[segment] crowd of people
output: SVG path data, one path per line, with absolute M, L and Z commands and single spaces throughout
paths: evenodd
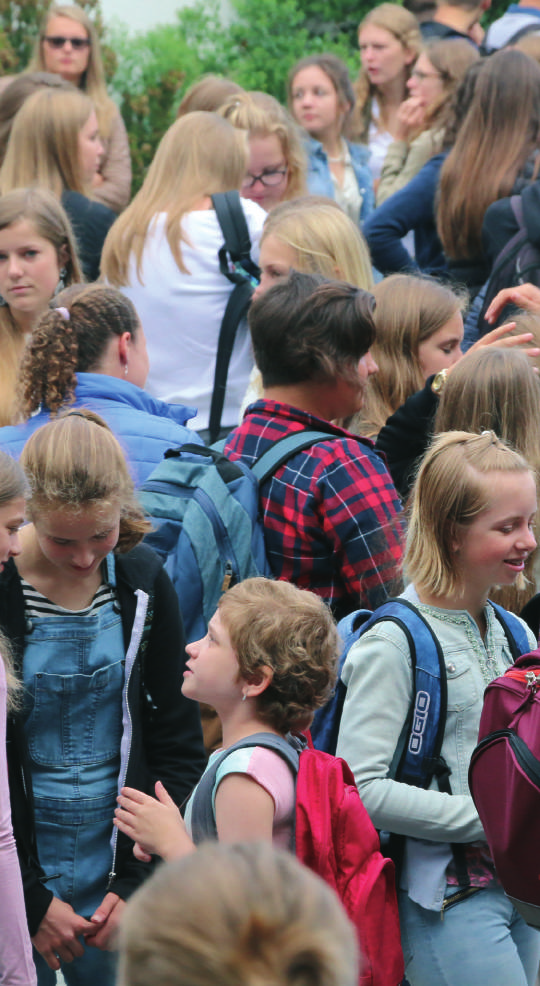
M 515 911 L 498 878 L 466 780 L 487 684 L 516 658 L 498 603 L 520 619 L 530 649 L 537 647 L 540 580 L 537 507 L 540 456 L 540 0 L 517 2 L 484 33 L 481 22 L 490 0 L 408 0 L 374 6 L 357 27 L 361 67 L 356 80 L 334 52 L 309 55 L 288 67 L 286 107 L 270 93 L 244 90 L 232 79 L 205 75 L 186 92 L 137 193 L 131 197 L 130 149 L 124 121 L 107 91 L 96 26 L 77 4 L 48 8 L 27 70 L 0 80 L 0 983 L 4 986 L 54 986 L 61 971 L 67 986 L 215 986 L 352 986 L 366 982 L 353 929 L 329 889 L 292 858 L 296 793 L 292 769 L 273 748 L 240 742 L 263 733 L 282 739 L 305 732 L 334 689 L 341 643 L 335 623 L 361 608 L 372 611 L 397 595 L 420 614 L 444 656 L 446 705 L 441 748 L 450 778 L 449 787 L 408 785 L 395 777 L 413 703 L 412 638 L 392 620 L 376 623 L 349 649 L 341 672 L 346 691 L 337 744 L 375 827 L 402 840 L 396 890 L 406 979 L 410 986 L 533 986 L 540 964 L 540 934 Z M 153 529 L 137 495 L 171 447 L 205 455 L 218 402 L 220 451 L 234 468 L 249 469 L 277 443 L 312 436 L 262 479 L 257 493 L 269 572 L 227 588 L 201 640 L 184 634 L 185 601 L 146 538 Z M 209 775 L 216 845 L 202 846 L 196 811 Z M 200 714 L 209 705 L 220 719 L 220 753 L 211 752 Z

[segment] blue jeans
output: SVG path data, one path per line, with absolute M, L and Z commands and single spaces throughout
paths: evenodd
M 540 932 L 527 926 L 510 902 L 498 884 L 491 884 L 480 892 L 447 909 L 442 918 L 440 912 L 429 911 L 412 902 L 405 891 L 399 891 L 399 906 L 403 949 L 406 967 L 406 976 L 412 986 L 514 986 L 533 986 L 540 962 Z M 448 895 L 452 894 L 458 888 L 448 887 Z

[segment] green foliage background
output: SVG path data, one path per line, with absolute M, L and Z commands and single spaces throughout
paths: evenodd
M 99 0 L 78 0 L 95 21 L 104 44 L 104 56 L 111 94 L 119 105 L 128 130 L 132 155 L 135 192 L 141 184 L 158 142 L 175 117 L 176 109 L 187 88 L 203 74 L 213 72 L 229 76 L 245 88 L 265 90 L 284 102 L 287 74 L 293 63 L 304 55 L 330 50 L 345 60 L 354 76 L 359 66 L 356 44 L 357 26 L 363 15 L 376 4 L 365 0 L 232 0 L 233 16 L 226 19 L 220 9 L 219 0 L 195 0 L 193 6 L 179 9 L 174 22 L 131 36 L 125 28 L 104 28 Z M 49 4 L 48 0 L 0 0 L 0 74 L 11 74 L 26 68 L 44 14 Z M 507 0 L 494 0 L 488 20 L 498 17 L 506 8 Z

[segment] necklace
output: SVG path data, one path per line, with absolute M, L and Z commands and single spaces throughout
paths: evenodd
M 336 157 L 331 157 L 327 155 L 327 161 L 330 163 L 345 163 L 345 156 L 346 155 L 342 154 L 340 156 Z

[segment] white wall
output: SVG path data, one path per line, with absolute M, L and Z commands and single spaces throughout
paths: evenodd
M 158 24 L 174 22 L 175 16 L 175 11 L 184 5 L 181 0 L 157 0 L 153 3 L 149 0 L 101 0 L 100 4 L 105 24 L 109 23 L 113 18 L 121 21 L 135 31 L 147 29 Z

